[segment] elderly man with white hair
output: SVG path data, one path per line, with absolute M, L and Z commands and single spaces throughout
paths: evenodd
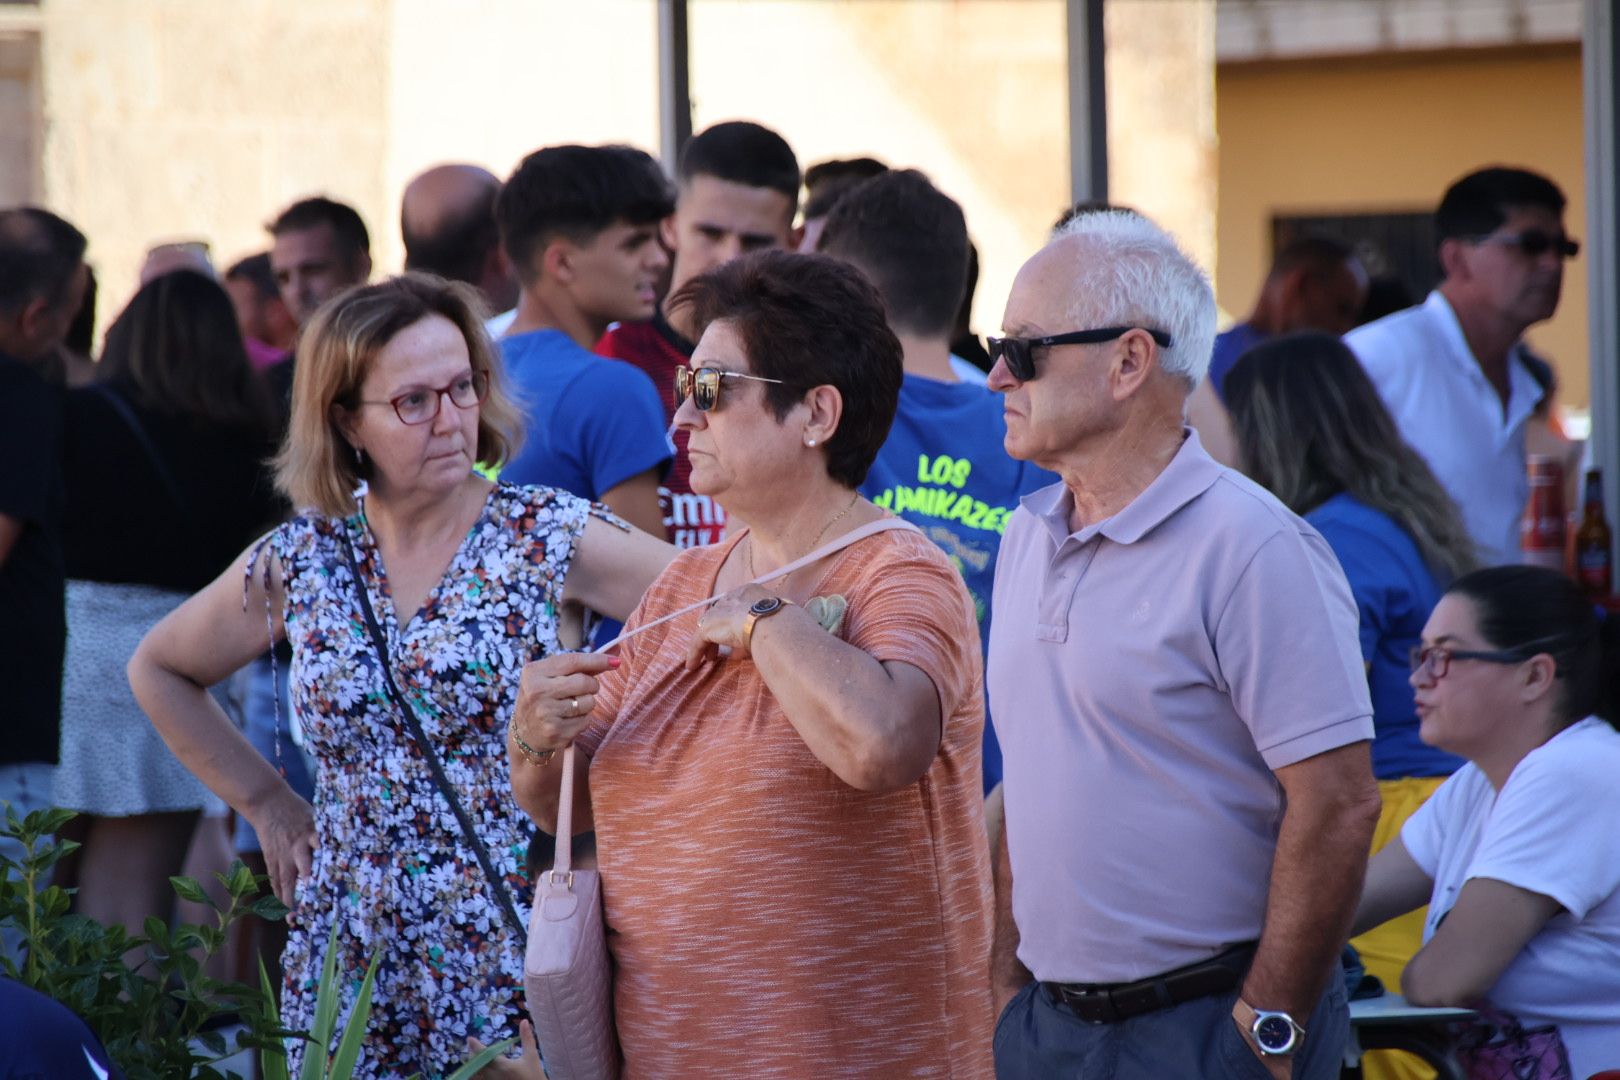
M 1345 993 L 1335 967 L 1356 905 L 1379 804 L 1368 753 L 1373 717 L 1358 641 L 1357 609 L 1333 553 L 1319 535 L 1267 492 L 1209 457 L 1183 419 L 1187 397 L 1209 364 L 1216 311 L 1207 277 L 1157 225 L 1135 213 L 1099 212 L 1078 217 L 1020 269 L 1005 311 L 1005 338 L 990 338 L 991 387 L 1005 394 L 1007 452 L 1057 473 L 1063 480 L 1024 498 L 1005 530 L 994 586 L 987 685 L 1004 744 L 1006 833 L 998 858 L 997 1001 L 1004 1006 L 994 1040 L 1000 1078 L 1337 1077 L 1348 1028 Z

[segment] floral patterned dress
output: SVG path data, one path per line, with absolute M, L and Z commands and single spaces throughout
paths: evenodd
M 386 694 L 377 655 L 361 613 L 343 540 L 346 533 L 388 646 L 396 683 L 412 706 L 524 919 L 533 897 L 524 870 L 531 825 L 511 796 L 504 737 L 524 663 L 560 649 L 556 617 L 565 576 L 587 518 L 598 511 L 585 501 L 551 489 L 500 484 L 492 489 L 482 513 L 421 609 L 401 627 L 393 607 L 387 575 L 362 513 L 340 521 L 311 515 L 285 523 L 263 541 L 280 561 L 285 587 L 285 623 L 292 652 L 290 698 L 317 764 L 313 869 L 297 891 L 284 963 L 283 1022 L 293 1030 L 309 1030 L 328 937 L 335 925 L 341 1028 L 373 954 L 381 957 L 358 1077 L 444 1076 L 468 1058 L 468 1035 L 490 1042 L 514 1033 L 522 999 L 522 950 L 404 720 Z M 290 1065 L 296 1076 L 307 1042 L 289 1039 Z

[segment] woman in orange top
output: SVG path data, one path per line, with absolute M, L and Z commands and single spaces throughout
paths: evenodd
M 576 743 L 575 830 L 596 829 L 625 1077 L 991 1076 L 988 975 L 992 901 L 979 786 L 983 676 L 973 606 L 957 571 L 932 543 L 913 530 L 881 532 L 763 587 L 750 582 L 885 514 L 855 491 L 889 431 L 902 378 L 901 351 L 876 292 L 854 269 L 820 256 L 761 253 L 735 261 L 689 283 L 673 302 L 690 306 L 701 332 L 675 422 L 689 432 L 693 491 L 713 496 L 744 529 L 717 545 L 684 551 L 648 591 L 627 630 L 713 595 L 717 602 L 627 640 L 618 657 L 558 655 L 527 669 L 509 747 L 516 801 L 547 830 L 555 825 L 561 768 L 551 755 Z

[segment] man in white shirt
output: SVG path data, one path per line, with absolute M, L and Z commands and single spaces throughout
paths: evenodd
M 1492 167 L 1465 176 L 1448 189 L 1435 215 L 1443 280 L 1422 305 L 1398 312 L 1351 332 L 1345 339 L 1377 387 L 1406 440 L 1421 453 L 1458 506 L 1486 565 L 1519 561 L 1519 524 L 1528 494 L 1525 442 L 1526 424 L 1544 392 L 1525 364 L 1522 336 L 1529 327 L 1552 317 L 1560 299 L 1564 262 L 1580 249 L 1563 228 L 1564 195 L 1549 179 L 1524 170 Z

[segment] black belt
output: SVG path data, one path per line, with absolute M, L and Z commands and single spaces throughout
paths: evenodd
M 1092 1023 L 1111 1023 L 1230 990 L 1240 985 L 1257 948 L 1251 943 L 1237 946 L 1210 959 L 1144 980 L 1118 984 L 1070 984 L 1046 982 L 1041 985 L 1053 1003 L 1066 1008 L 1081 1020 Z

